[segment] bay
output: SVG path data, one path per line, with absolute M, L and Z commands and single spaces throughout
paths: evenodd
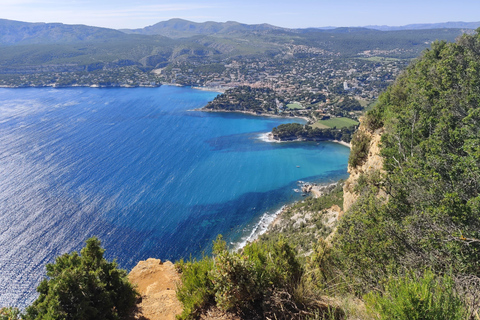
M 45 274 L 45 264 L 53 261 L 58 255 L 80 249 L 87 238 L 94 235 L 100 238 L 109 259 L 116 258 L 122 268 L 130 269 L 140 260 L 152 257 L 174 261 L 181 258 L 198 257 L 208 251 L 217 234 L 222 234 L 232 246 L 244 242 L 267 216 L 277 211 L 282 205 L 301 199 L 301 195 L 294 191 L 299 180 L 326 183 L 346 177 L 349 148 L 333 143 L 271 143 L 260 140 L 260 135 L 283 123 L 292 123 L 292 119 L 258 117 L 240 114 L 192 112 L 214 98 L 218 93 L 168 86 L 157 88 L 101 89 L 87 88 L 43 89 L 0 89 L 0 306 L 25 306 L 36 297 L 35 287 Z

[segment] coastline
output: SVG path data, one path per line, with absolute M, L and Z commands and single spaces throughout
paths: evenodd
M 240 250 L 245 247 L 249 243 L 251 243 L 255 241 L 262 235 L 270 232 L 273 227 L 282 221 L 282 215 L 285 211 L 289 209 L 297 203 L 304 200 L 298 200 L 284 205 L 279 209 L 272 213 L 268 211 L 263 214 L 253 227 L 251 232 L 246 236 L 234 243 L 232 243 L 233 247 L 232 250 Z M 302 188 L 309 186 L 310 187 L 308 192 L 303 193 L 307 195 L 311 193 L 314 198 L 318 198 L 324 195 L 325 191 L 337 185 L 340 182 L 338 181 L 331 183 L 319 184 L 307 182 L 300 181 L 298 182 L 302 182 Z
M 326 141 L 333 142 L 342 145 L 351 149 L 351 144 L 340 140 L 325 139 L 321 140 L 312 140 L 302 139 L 284 140 L 277 140 L 273 138 L 273 136 L 272 132 L 268 132 L 260 135 L 259 138 L 263 141 L 273 143 L 280 143 L 295 142 L 299 142 L 318 141 L 316 142 Z
M 148 85 L 123 85 L 125 84 L 117 85 L 109 85 L 87 84 L 80 84 L 64 85 L 48 84 L 43 85 L 30 85 L 22 86 L 4 85 L 0 85 L 0 88 L 16 89 L 27 88 L 59 88 L 57 89 L 66 88 L 75 88 L 79 87 L 88 88 L 137 88 L 141 87 L 148 88 L 157 88 L 162 86 L 164 84 Z
M 193 109 L 193 111 L 209 112 L 214 113 L 240 113 L 245 114 L 262 117 L 283 118 L 298 119 L 302 119 L 308 122 L 311 120 L 307 117 L 292 116 L 284 115 L 280 115 L 265 113 L 256 113 L 251 111 L 237 110 L 214 110 L 206 109 L 202 108 Z
M 282 214 L 293 205 L 302 200 L 298 200 L 288 204 L 284 205 L 278 210 L 273 213 L 267 212 L 263 214 L 253 228 L 249 235 L 241 239 L 233 244 L 233 250 L 240 250 L 247 244 L 255 241 L 262 235 L 269 232 L 274 225 L 280 223 Z M 314 198 L 318 198 L 324 195 L 325 190 L 340 183 L 337 181 L 332 183 L 316 185 L 316 183 L 302 182 L 302 192 L 305 194 L 311 194 Z M 272 132 L 260 134 L 258 138 L 265 142 L 274 143 L 295 142 L 308 141 L 310 140 L 299 139 L 286 141 L 274 140 Z M 340 144 L 351 149 L 351 144 L 343 141 L 325 139 L 327 140 L 316 140 L 319 141 L 327 141 Z

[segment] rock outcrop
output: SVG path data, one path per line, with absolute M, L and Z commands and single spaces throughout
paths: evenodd
M 176 287 L 180 282 L 180 277 L 173 264 L 169 261 L 163 262 L 158 259 L 147 259 L 149 260 L 139 262 L 131 271 L 128 277 L 130 281 L 137 286 L 137 290 L 140 294 L 142 298 L 141 302 L 138 306 L 138 312 L 135 318 L 145 320 L 174 320 L 177 314 L 182 313 L 182 306 L 176 295 Z
M 354 167 L 348 166 L 349 177 L 344 184 L 344 201 L 343 208 L 345 212 L 348 210 L 358 197 L 354 190 L 357 181 L 361 174 L 370 173 L 377 171 L 382 172 L 383 164 L 383 159 L 380 154 L 380 144 L 381 136 L 383 133 L 383 128 L 377 130 L 373 133 L 367 130 L 363 124 L 361 124 L 358 130 L 370 137 L 369 150 L 367 158 L 361 165 Z

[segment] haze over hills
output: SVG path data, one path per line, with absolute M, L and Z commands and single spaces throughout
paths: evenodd
M 446 22 L 444 23 L 418 24 L 411 24 L 403 26 L 389 26 L 381 25 L 383 26 L 374 25 L 364 26 L 366 28 L 374 29 L 384 31 L 407 30 L 432 29 L 452 28 L 467 29 L 476 29 L 480 27 L 480 22 Z

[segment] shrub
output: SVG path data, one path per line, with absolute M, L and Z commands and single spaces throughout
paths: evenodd
M 213 268 L 213 260 L 207 256 L 202 259 L 185 262 L 182 260 L 175 264 L 181 273 L 181 285 L 177 290 L 177 296 L 179 300 L 183 305 L 183 311 L 179 318 L 180 319 L 188 319 L 195 316 L 205 307 L 210 304 L 214 304 L 214 297 L 213 284 L 210 277 L 210 273 Z
M 377 105 L 376 107 L 366 113 L 364 119 L 363 123 L 369 131 L 373 132 L 374 131 L 384 126 L 383 113 L 382 107 Z
M 5 308 L 0 308 L 0 320 L 16 320 L 21 319 L 20 311 L 18 308 L 12 307 L 3 307 Z
M 225 250 L 215 259 L 215 268 L 211 271 L 211 275 L 215 293 L 215 299 L 217 306 L 221 309 L 226 311 L 234 309 L 245 309 L 253 305 L 255 301 L 259 298 L 264 288 L 262 284 L 258 283 L 259 278 L 253 262 L 245 256 L 236 255 Z
M 277 303 L 290 303 L 295 306 L 292 300 L 293 295 L 303 273 L 300 263 L 296 259 L 294 250 L 282 240 L 270 245 L 255 243 L 249 244 L 240 252 L 229 252 L 220 235 L 213 247 L 214 258 L 205 257 L 201 260 L 196 260 L 186 263 L 182 261 L 177 264 L 182 273 L 182 286 L 177 290 L 177 295 L 185 307 L 180 319 L 190 319 L 195 317 L 210 305 L 215 305 L 225 311 L 234 311 L 249 317 L 256 317 L 274 313 L 281 310 Z M 276 314 L 277 318 L 286 318 L 280 314 Z
M 26 319 L 80 319 L 85 320 L 92 319 L 123 319 L 127 318 L 135 305 L 138 294 L 128 280 L 126 271 L 117 268 L 116 262 L 108 262 L 103 256 L 104 250 L 100 245 L 100 241 L 96 238 L 91 238 L 86 241 L 86 247 L 82 249 L 80 255 L 76 252 L 65 254 L 57 258 L 55 263 L 46 265 L 48 278 L 42 281 L 36 289 L 41 294 L 26 310 Z
M 348 162 L 351 167 L 355 167 L 362 164 L 366 159 L 368 155 L 369 148 L 370 138 L 367 134 L 362 131 L 357 131 L 354 135 L 352 141 L 352 147 L 349 158 L 349 162 Z
M 467 318 L 467 311 L 465 306 L 455 290 L 454 283 L 450 276 L 436 277 L 433 272 L 426 270 L 422 277 L 410 275 L 399 278 L 391 278 L 386 281 L 384 293 L 371 292 L 364 297 L 369 311 L 375 315 L 377 319 L 407 320 L 462 320 Z

